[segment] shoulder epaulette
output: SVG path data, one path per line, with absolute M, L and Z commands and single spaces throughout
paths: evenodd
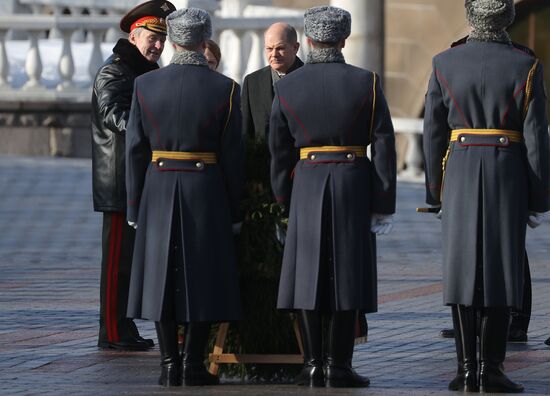
M 526 54 L 536 58 L 536 54 L 535 53 L 532 49 L 528 47 L 515 42 L 512 42 L 512 44 L 516 49 L 521 50 L 521 51 L 526 53 Z
M 451 48 L 461 45 L 465 44 L 468 38 L 468 36 L 466 36 L 456 41 L 451 44 Z

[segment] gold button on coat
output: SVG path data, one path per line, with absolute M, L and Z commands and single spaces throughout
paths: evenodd
M 462 143 L 466 141 L 466 137 L 462 136 L 460 139 L 460 143 L 461 141 Z
M 159 167 L 163 167 L 164 166 L 164 162 L 162 161 L 161 160 L 158 164 Z
M 316 157 L 313 153 L 311 156 L 310 154 L 310 159 L 313 160 L 315 160 Z
M 353 159 L 353 154 L 352 153 L 348 153 L 346 156 L 347 159 Z
M 506 143 L 506 138 L 504 137 L 500 137 L 499 141 L 502 143 Z
M 196 167 L 200 169 L 201 168 L 203 167 L 203 163 L 201 162 L 197 162 L 196 165 Z

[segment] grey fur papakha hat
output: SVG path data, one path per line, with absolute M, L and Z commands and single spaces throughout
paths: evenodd
M 173 12 L 166 17 L 168 38 L 173 43 L 182 46 L 191 46 L 196 45 L 210 38 L 212 34 L 212 26 L 209 14 L 204 10 L 196 8 L 179 9 Z
M 350 13 L 343 9 L 330 6 L 320 6 L 318 7 L 313 7 L 307 10 L 304 15 L 304 25 L 305 35 L 309 38 L 317 42 L 326 43 L 335 43 L 347 38 L 350 34 L 351 28 L 351 17 Z
M 466 16 L 470 25 L 477 33 L 489 35 L 504 31 L 514 21 L 515 15 L 515 11 L 514 0 L 465 0 Z

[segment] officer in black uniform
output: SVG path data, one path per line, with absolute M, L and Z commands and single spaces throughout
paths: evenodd
M 219 378 L 207 372 L 204 365 L 205 351 L 212 322 L 225 322 L 239 320 L 241 316 L 240 294 L 233 245 L 232 228 L 237 228 L 240 221 L 239 207 L 243 178 L 243 154 L 239 92 L 239 86 L 232 80 L 208 67 L 204 52 L 212 31 L 210 17 L 206 11 L 194 8 L 177 10 L 167 17 L 168 37 L 175 49 L 170 65 L 136 78 L 127 139 L 127 158 L 128 221 L 137 226 L 128 305 L 128 317 L 155 320 L 161 355 L 161 374 L 158 383 L 165 386 L 183 385 L 215 385 Z M 183 356 L 178 353 L 178 324 L 185 324 Z
M 511 307 L 521 308 L 524 276 L 526 226 L 540 225 L 541 213 L 550 210 L 550 188 L 548 125 L 542 66 L 534 56 L 515 47 L 504 29 L 512 23 L 515 13 L 513 0 L 465 0 L 467 18 L 473 30 L 464 44 L 456 46 L 434 57 L 432 74 L 427 92 L 424 125 L 424 144 L 427 202 L 431 205 L 442 205 L 444 302 L 452 307 L 458 365 L 457 377 L 448 385 L 453 390 L 514 393 L 523 391 L 523 386 L 510 380 L 503 371 Z M 481 325 L 478 333 L 477 319 Z M 479 336 L 479 359 L 477 354 Z
M 305 12 L 305 32 L 311 49 L 305 65 L 276 83 L 270 121 L 269 144 L 271 155 L 271 184 L 277 200 L 290 212 L 279 286 L 278 309 L 297 310 L 304 346 L 304 368 L 296 380 L 298 385 L 340 387 L 367 387 L 371 381 L 353 371 L 351 364 L 354 346 L 355 324 L 359 313 L 377 311 L 377 285 L 375 247 L 371 233 L 388 233 L 391 229 L 395 203 L 395 183 L 396 169 L 394 133 L 390 115 L 378 77 L 375 73 L 346 64 L 341 51 L 350 32 L 351 18 L 347 11 L 334 7 L 314 7 Z M 328 320 L 328 335 L 322 336 L 322 317 Z M 327 354 L 325 359 L 322 350 L 323 338 L 326 338 Z M 372 159 L 367 159 L 366 150 L 370 144 Z
M 141 337 L 134 322 L 126 317 L 130 272 L 135 234 L 134 229 L 126 223 L 125 154 L 125 144 L 127 124 L 130 111 L 134 80 L 139 75 L 158 68 L 157 62 L 163 50 L 166 33 L 165 17 L 176 8 L 167 0 L 152 0 L 139 5 L 127 13 L 120 21 L 120 29 L 129 34 L 128 39 L 120 39 L 113 49 L 113 53 L 99 70 L 94 80 L 92 100 L 92 158 L 94 211 L 103 212 L 102 255 L 100 293 L 100 321 L 98 347 L 106 349 L 110 348 L 126 350 L 144 350 L 154 345 L 152 340 L 146 340 Z

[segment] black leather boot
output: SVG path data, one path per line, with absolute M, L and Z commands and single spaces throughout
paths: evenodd
M 354 347 L 354 343 L 356 311 L 340 311 L 332 313 L 329 325 L 328 344 L 328 354 L 325 367 L 325 383 L 327 387 L 365 387 L 370 384 L 370 380 L 366 377 L 361 376 L 354 371 L 351 365 Z
M 181 374 L 180 360 L 178 350 L 177 325 L 175 321 L 162 321 L 160 322 L 155 322 L 155 326 L 157 333 L 161 355 L 161 374 L 158 381 L 158 384 L 166 387 L 181 386 Z
M 297 314 L 301 332 L 302 341 L 304 352 L 304 365 L 302 371 L 296 376 L 294 381 L 296 385 L 300 385 L 312 387 L 320 387 L 325 385 L 322 356 L 322 338 L 321 315 L 319 311 L 307 310 L 300 310 Z
M 458 388 L 467 392 L 478 392 L 479 388 L 478 377 L 477 373 L 478 369 L 477 360 L 477 334 L 476 309 L 473 307 L 468 307 L 461 305 L 457 305 L 457 314 L 459 321 L 463 360 L 463 374 L 464 380 L 461 387 Z
M 457 360 L 457 373 L 454 379 L 449 382 L 448 389 L 452 391 L 458 391 L 464 389 L 464 373 L 463 356 L 463 352 L 462 335 L 460 329 L 460 323 L 458 315 L 458 305 L 451 305 L 452 313 L 453 329 L 448 331 L 452 331 L 454 337 L 456 350 Z
M 185 327 L 185 335 L 183 357 L 183 384 L 187 386 L 192 386 L 215 385 L 219 384 L 219 378 L 207 371 L 204 364 L 205 354 L 205 349 L 209 338 L 210 330 L 210 323 L 206 322 L 190 322 Z
M 505 358 L 510 312 L 509 308 L 483 308 L 483 313 L 481 325 L 481 358 L 480 381 L 480 391 L 490 393 L 521 393 L 524 389 L 523 385 L 511 381 L 505 374 L 503 370 L 503 363 Z

